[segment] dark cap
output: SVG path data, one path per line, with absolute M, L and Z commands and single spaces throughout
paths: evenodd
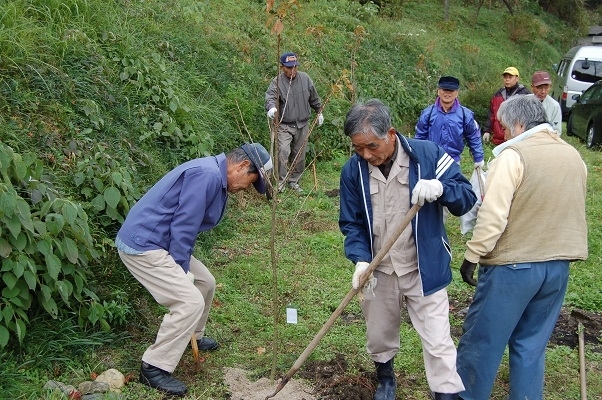
M 283 66 L 290 67 L 301 65 L 298 62 L 296 54 L 292 52 L 288 52 L 281 55 L 280 60 L 280 62 Z
M 268 179 L 267 173 L 273 168 L 272 160 L 266 149 L 260 143 L 248 143 L 241 146 L 259 172 L 259 179 L 253 183 L 254 186 L 259 193 L 262 194 L 266 193 L 266 189 L 265 180 Z
M 542 85 L 547 84 L 551 85 L 551 79 L 549 74 L 545 71 L 538 71 L 533 74 L 531 81 L 532 86 L 536 87 Z
M 438 83 L 438 87 L 442 89 L 451 90 L 459 90 L 460 84 L 458 79 L 452 76 L 443 76 L 439 79 Z

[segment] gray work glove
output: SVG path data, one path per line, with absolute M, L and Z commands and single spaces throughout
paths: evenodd
M 272 108 L 267 112 L 267 116 L 271 119 L 273 119 L 277 111 L 278 110 L 274 107 Z
M 361 261 L 356 263 L 355 271 L 352 278 L 352 285 L 353 289 L 358 289 L 360 284 L 360 279 L 363 274 L 369 267 L 369 263 Z M 361 291 L 363 295 L 369 294 L 372 297 L 374 297 L 374 289 L 377 283 L 377 279 L 371 274 L 369 278 L 363 286 Z
M 460 271 L 463 281 L 470 285 L 475 286 L 477 286 L 477 282 L 474 278 L 474 272 L 476 268 L 477 264 L 464 259 L 464 260 L 460 268 Z
M 485 143 L 489 143 L 490 139 L 490 134 L 489 132 L 485 132 L 484 134 L 483 132 L 483 142 Z
M 322 125 L 324 121 L 324 118 L 321 112 L 319 115 L 318 113 L 318 126 L 321 126 Z

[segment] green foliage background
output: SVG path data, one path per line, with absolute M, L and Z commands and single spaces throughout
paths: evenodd
M 49 370 L 69 360 L 83 348 L 98 346 L 108 340 L 118 340 L 120 328 L 135 332 L 147 325 L 156 329 L 148 314 L 161 313 L 144 303 L 145 294 L 123 268 L 113 247 L 113 239 L 130 206 L 165 172 L 187 159 L 223 152 L 251 139 L 269 145 L 270 131 L 263 104 L 264 92 L 278 70 L 278 55 L 284 51 L 296 51 L 300 55 L 301 69 L 311 75 L 324 101 L 325 124 L 311 134 L 310 157 L 330 171 L 331 187 L 336 187 L 337 170 L 350 150 L 342 132 L 343 119 L 352 102 L 377 96 L 393 108 L 394 123 L 402 133 L 410 135 L 420 111 L 434 100 L 439 75 L 455 75 L 461 80 L 461 102 L 475 111 L 478 121 L 485 122 L 489 99 L 501 84 L 500 72 L 510 64 L 520 69 L 525 84 L 533 70 L 549 69 L 595 19 L 578 1 L 556 1 L 548 14 L 536 0 L 513 1 L 515 14 L 511 16 L 501 2 L 491 2 L 476 14 L 477 1 L 452 2 L 446 21 L 441 1 L 384 1 L 379 4 L 347 0 L 295 0 L 268 2 L 257 0 L 177 0 L 9 0 L 0 3 L 0 255 L 0 345 L 1 352 L 0 389 L 23 390 L 2 382 L 20 382 L 22 370 L 34 385 Z M 335 200 L 318 197 L 306 204 L 308 214 L 300 215 L 302 206 L 293 201 L 279 218 L 285 220 L 290 213 L 304 222 L 306 236 L 284 235 L 279 262 L 294 276 L 299 260 L 282 254 L 308 254 L 308 262 L 335 264 L 341 260 Z M 227 267 L 220 279 L 234 281 L 223 289 L 224 300 L 236 305 L 240 291 L 251 290 L 259 308 L 247 312 L 269 315 L 270 303 L 266 303 L 269 274 L 243 289 L 236 286 L 245 273 L 255 274 L 253 265 L 265 263 L 269 256 L 264 254 L 242 266 L 232 257 L 245 255 L 227 229 L 244 217 L 228 217 L 221 228 L 200 237 L 198 251 Z M 347 290 L 347 275 L 335 282 L 327 280 L 338 271 L 327 269 L 324 276 L 308 275 L 325 283 L 306 296 L 323 301 L 323 309 L 305 332 L 311 334 L 336 306 L 337 296 L 325 288 Z M 572 291 L 567 298 L 574 304 L 594 311 L 602 308 L 597 293 Z M 241 196 L 232 200 L 230 214 L 266 208 L 256 197 Z M 352 336 L 344 326 L 320 356 L 330 356 L 344 338 Z M 231 325 L 239 310 L 214 315 L 216 325 Z M 258 319 L 241 330 L 262 329 L 267 337 L 272 334 L 267 321 Z M 36 370 L 29 359 L 35 353 L 47 355 Z M 66 335 L 85 336 L 67 345 L 58 340 Z M 279 37 L 272 30 L 278 17 L 284 26 Z M 285 290 L 282 298 L 294 301 L 298 292 Z M 52 340 L 37 343 L 42 327 Z M 239 349 L 247 358 L 255 344 Z M 269 231 L 248 233 L 269 238 Z M 351 346 L 362 352 L 362 340 Z M 571 16 L 566 23 L 553 15 Z

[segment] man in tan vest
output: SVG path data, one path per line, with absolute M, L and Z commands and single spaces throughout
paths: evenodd
M 459 397 L 466 400 L 489 399 L 500 362 L 507 346 L 509 347 L 509 399 L 543 399 L 543 393 L 546 346 L 559 314 L 567 287 L 570 261 L 587 259 L 587 229 L 585 205 L 587 169 L 578 151 L 562 140 L 547 121 L 545 111 L 540 101 L 533 96 L 513 96 L 502 103 L 497 114 L 507 140 L 492 151 L 496 159 L 490 163 L 483 202 L 479 210 L 472 238 L 468 241 L 463 263 L 460 269 L 464 281 L 477 287 L 464 323 L 464 332 L 458 345 L 457 368 L 466 389 Z M 476 263 L 480 263 L 477 283 L 473 277 Z M 558 204 L 570 205 L 559 210 Z

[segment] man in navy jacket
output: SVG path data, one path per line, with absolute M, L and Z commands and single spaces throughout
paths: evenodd
M 204 336 L 205 327 L 211 306 L 216 284 L 214 277 L 203 263 L 192 255 L 198 233 L 214 228 L 223 217 L 229 193 L 236 193 L 253 185 L 260 194 L 266 193 L 267 172 L 272 168 L 272 160 L 264 147 L 257 143 L 249 143 L 235 149 L 229 153 L 191 160 L 173 169 L 154 185 L 132 208 L 118 233 L 115 243 L 122 261 L 135 278 L 147 289 L 157 302 L 169 309 L 162 322 L 154 344 L 147 349 L 142 358 L 140 377 L 142 383 L 171 395 L 182 396 L 187 392 L 186 385 L 171 375 L 178 363 L 193 333 L 196 333 L 198 349 L 206 351 L 218 349 L 218 343 L 213 339 Z
M 447 207 L 452 214 L 459 216 L 470 210 L 477 199 L 467 179 L 462 175 L 459 165 L 439 146 L 433 142 L 402 137 L 392 126 L 389 109 L 380 100 L 374 99 L 362 104 L 357 104 L 348 112 L 344 127 L 345 134 L 350 137 L 355 153 L 342 168 L 340 187 L 340 228 L 345 237 L 345 254 L 356 265 L 351 284 L 357 290 L 360 278 L 375 255 L 397 227 L 414 202 L 422 206 L 410 226 L 404 231 L 378 266 L 362 290 L 364 298 L 360 303 L 367 325 L 367 350 L 375 365 L 379 383 L 374 400 L 395 400 L 396 383 L 392 360 L 400 348 L 401 307 L 404 299 L 414 328 L 421 337 L 427 380 L 436 400 L 456 399 L 464 387 L 456 369 L 456 349 L 451 336 L 448 316 L 449 305 L 446 287 L 451 281 L 451 252 L 443 222 L 443 206 Z

